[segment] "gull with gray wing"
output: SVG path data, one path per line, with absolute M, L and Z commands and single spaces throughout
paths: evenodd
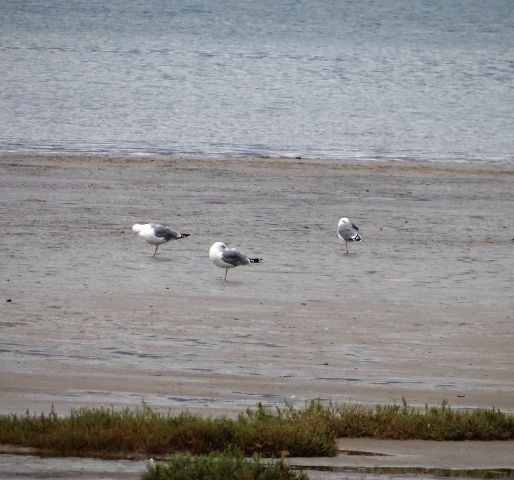
M 263 259 L 254 257 L 250 257 L 238 250 L 231 248 L 229 249 L 223 242 L 216 242 L 210 247 L 209 256 L 212 262 L 217 266 L 221 268 L 225 268 L 225 274 L 224 281 L 227 277 L 228 269 L 243 265 L 248 265 L 251 263 L 260 263 Z
M 339 219 L 337 231 L 338 237 L 345 241 L 346 251 L 347 255 L 349 253 L 348 246 L 348 242 L 359 241 L 362 239 L 359 233 L 359 228 L 347 218 L 345 217 Z
M 132 230 L 135 232 L 148 243 L 155 246 L 155 250 L 153 256 L 155 257 L 159 246 L 171 240 L 175 240 L 188 237 L 191 234 L 185 233 L 181 233 L 164 225 L 152 223 L 146 224 L 133 224 Z

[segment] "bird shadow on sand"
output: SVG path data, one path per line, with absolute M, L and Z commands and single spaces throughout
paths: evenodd
M 245 282 L 242 281 L 237 279 L 232 279 L 228 278 L 225 280 L 222 278 L 215 280 L 217 285 L 230 287 L 243 285 Z
M 339 255 L 343 258 L 354 257 L 359 256 L 359 252 L 351 251 L 348 253 L 347 253 L 344 251 Z
M 171 262 L 174 260 L 170 257 L 164 256 L 151 256 L 147 257 L 147 259 L 148 262 Z

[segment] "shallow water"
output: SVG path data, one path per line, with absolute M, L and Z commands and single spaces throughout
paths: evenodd
M 184 153 L 208 155 L 297 155 L 315 157 L 514 162 L 514 64 L 511 53 L 514 42 L 514 11 L 510 0 L 420 1 L 405 0 L 392 2 L 327 0 L 314 2 L 230 1 L 106 1 L 53 0 L 44 2 L 4 2 L 0 19 L 0 150 Z
M 106 480 L 139 480 L 149 464 L 149 460 L 108 460 L 89 458 L 63 458 L 41 457 L 33 455 L 22 455 L 0 454 L 0 479 L 7 480 L 14 478 L 24 480 L 32 480 L 52 478 L 58 478 L 63 480 L 88 479 L 95 480 L 99 478 Z M 497 479 L 511 478 L 513 470 L 506 468 L 467 469 L 399 466 L 391 467 L 370 467 L 342 466 L 340 458 L 334 458 L 312 459 L 304 458 L 299 461 L 295 458 L 289 462 L 295 465 L 307 474 L 310 480 L 362 480 L 366 479 L 377 480 L 414 480 L 481 478 Z M 373 456 L 374 452 L 352 452 L 360 457 Z

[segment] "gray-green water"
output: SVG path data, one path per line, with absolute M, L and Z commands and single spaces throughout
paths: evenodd
M 300 155 L 305 157 L 392 158 L 513 162 L 514 156 L 514 6 L 511 0 L 433 0 L 359 1 L 341 0 L 285 1 L 72 0 L 22 1 L 0 0 L 0 150 L 17 150 L 158 153 L 191 153 L 205 155 Z

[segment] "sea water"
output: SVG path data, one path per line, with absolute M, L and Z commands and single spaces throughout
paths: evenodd
M 0 150 L 264 156 L 289 155 L 307 157 L 361 159 L 408 159 L 430 161 L 514 162 L 514 5 L 513 0 L 253 0 L 0 0 Z

